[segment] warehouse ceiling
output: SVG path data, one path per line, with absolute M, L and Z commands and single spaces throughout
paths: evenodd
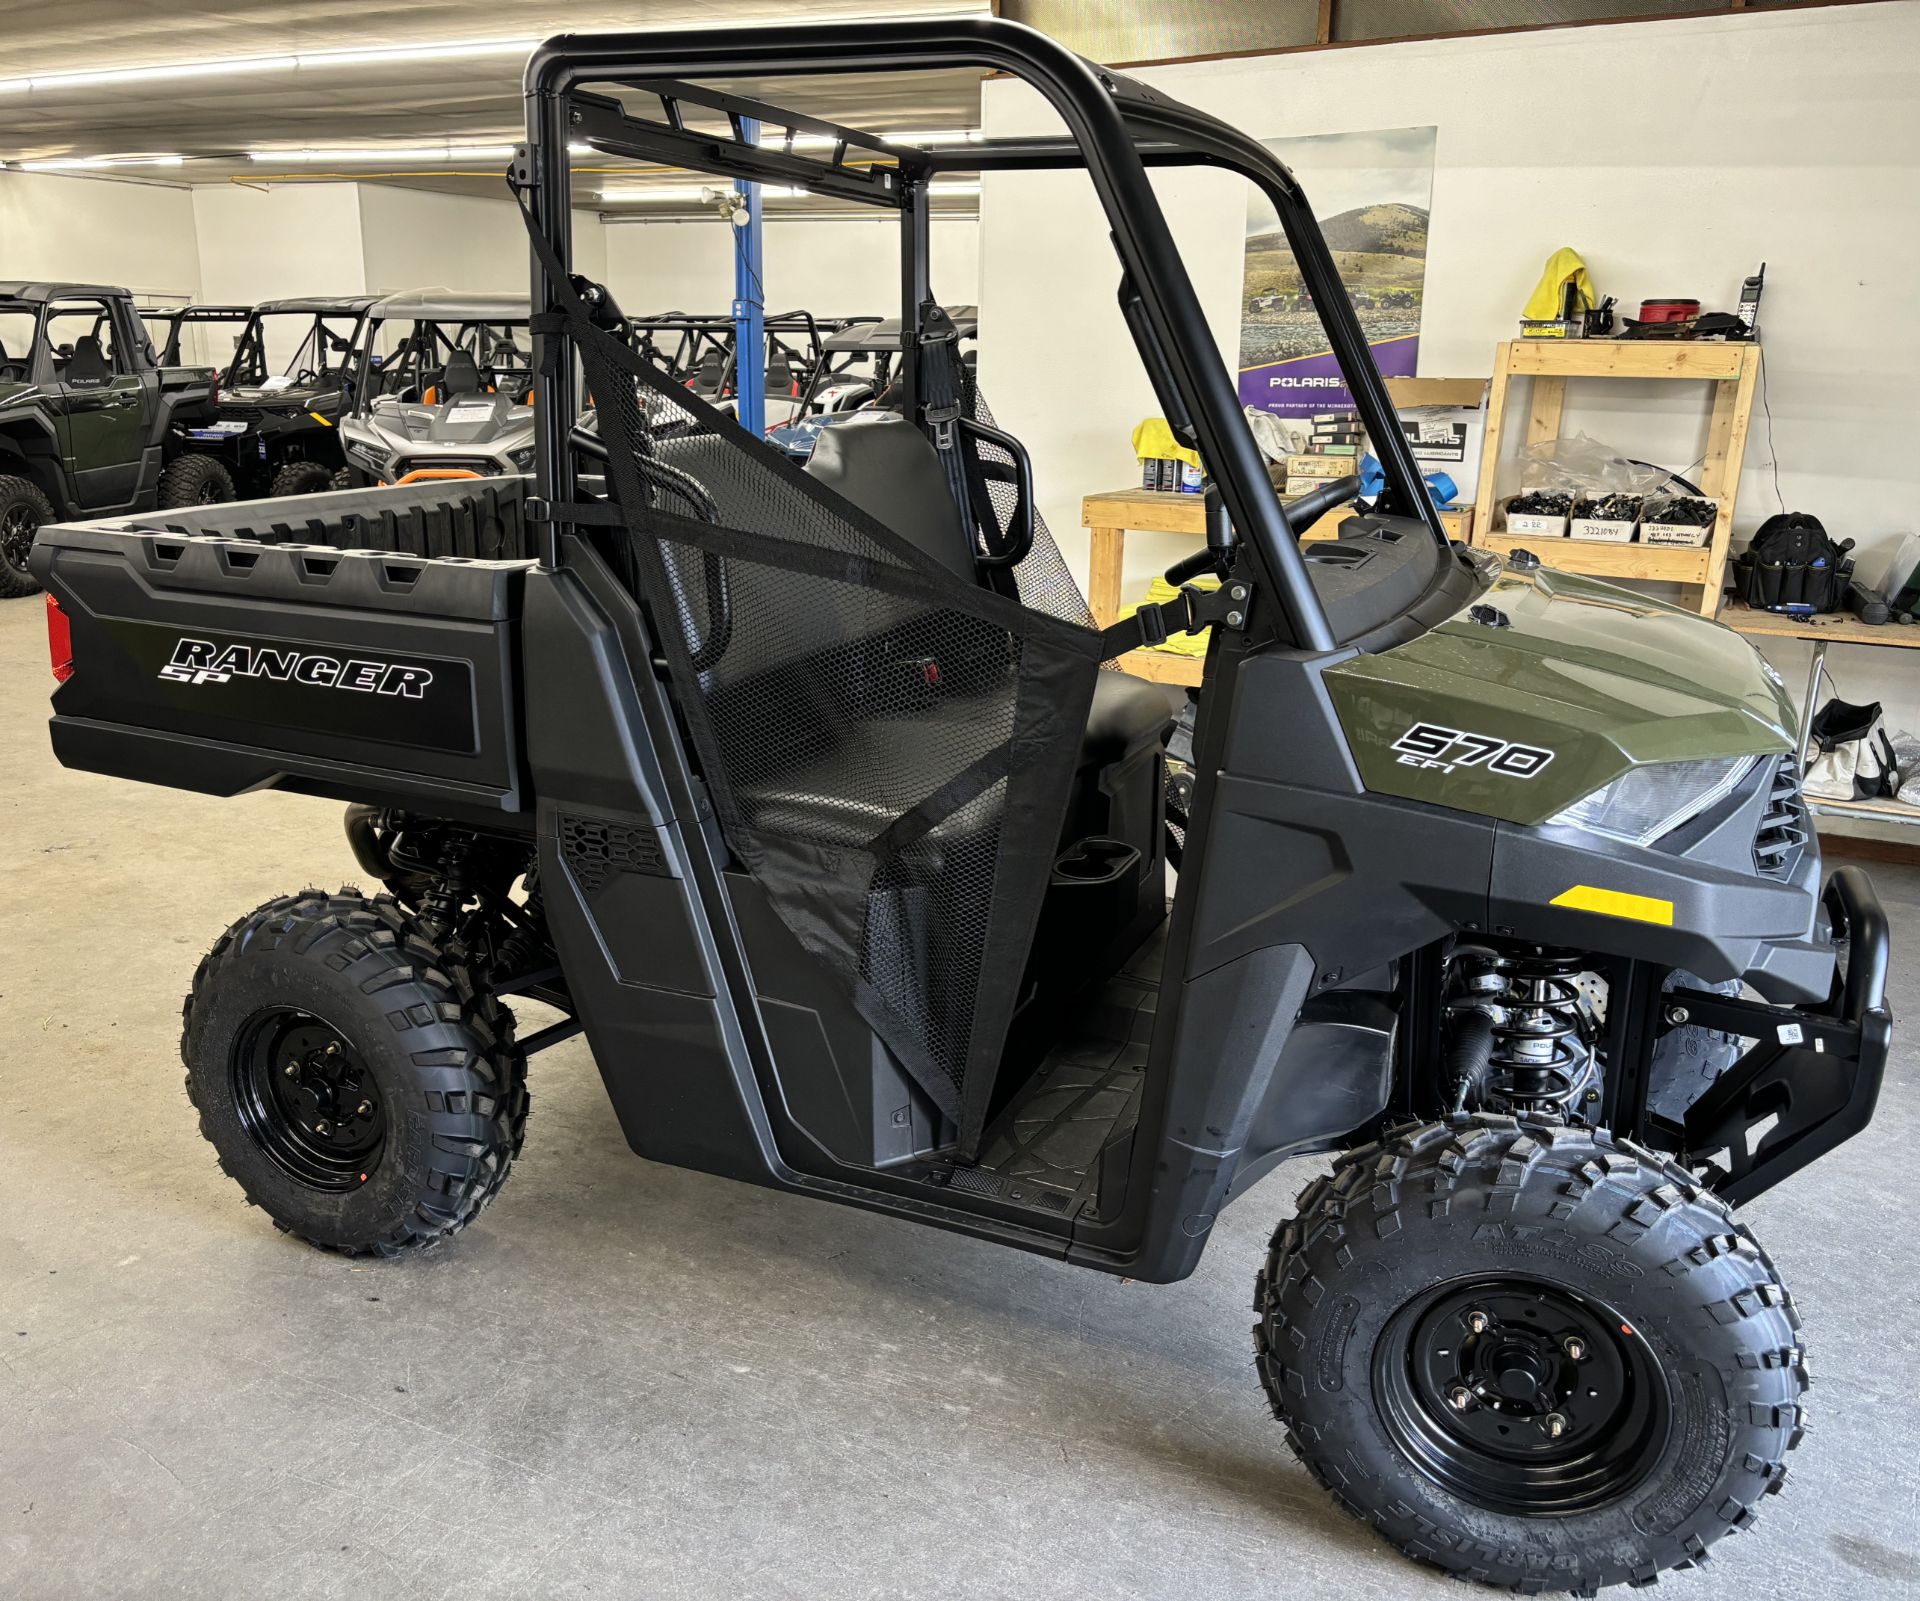
M 373 179 L 463 193 L 497 194 L 504 161 L 497 150 L 520 137 L 520 74 L 531 43 L 550 34 L 632 28 L 638 13 L 660 30 L 809 18 L 988 14 L 988 0 L 854 0 L 797 7 L 792 0 L 648 0 L 644 8 L 528 0 L 509 6 L 477 0 L 413 0 L 403 7 L 369 8 L 363 0 L 195 0 L 191 5 L 156 5 L 150 0 L 94 0 L 59 7 L 45 0 L 0 0 L 0 161 L 70 162 L 145 155 L 183 158 L 177 165 L 100 167 L 101 175 L 185 182 L 300 182 Z M 827 119 L 880 130 L 963 130 L 978 127 L 981 72 L 963 71 L 783 79 L 772 95 L 782 104 Z M 423 148 L 482 147 L 475 158 L 425 159 Z M 577 178 L 581 203 L 594 205 L 605 174 Z M 739 80 L 730 86 L 749 94 L 772 87 Z

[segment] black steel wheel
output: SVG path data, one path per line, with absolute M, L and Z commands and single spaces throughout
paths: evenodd
M 345 1191 L 364 1183 L 379 1161 L 385 1133 L 379 1086 L 349 1039 L 329 1024 L 298 1008 L 275 1008 L 256 1015 L 236 1038 L 233 1062 L 235 1111 L 241 1125 L 280 1170 L 290 1177 L 315 1189 Z
M 40 587 L 29 571 L 28 562 L 38 530 L 55 519 L 53 508 L 39 488 L 28 479 L 0 474 L 0 599 L 36 593 Z
M 527 1110 L 524 1057 L 514 1044 L 512 1018 L 456 951 L 437 943 L 392 899 L 344 891 L 332 896 L 313 891 L 271 901 L 230 928 L 201 963 L 185 1006 L 182 1046 L 189 1096 L 223 1168 L 278 1226 L 313 1244 L 350 1255 L 390 1255 L 431 1245 L 470 1223 L 498 1192 L 523 1142 Z
M 1278 1229 L 1256 1290 L 1259 1374 L 1294 1452 L 1339 1502 L 1410 1556 L 1460 1577 L 1527 1593 L 1650 1582 L 1663 1570 L 1696 1565 L 1719 1538 L 1750 1525 L 1763 1498 L 1785 1483 L 1785 1455 L 1801 1439 L 1806 1375 L 1792 1303 L 1754 1238 L 1688 1172 L 1601 1130 L 1463 1117 L 1401 1130 L 1347 1155 L 1302 1194 L 1298 1214 Z
M 1438 1286 L 1399 1308 L 1376 1345 L 1374 1383 L 1384 1422 L 1402 1451 L 1436 1482 L 1481 1506 L 1525 1517 L 1585 1512 L 1613 1503 L 1637 1489 L 1660 1458 L 1671 1427 L 1671 1398 L 1665 1376 L 1645 1339 L 1614 1309 L 1551 1282 L 1488 1276 Z

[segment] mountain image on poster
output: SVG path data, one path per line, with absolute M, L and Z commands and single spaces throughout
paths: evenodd
M 1381 371 L 1388 376 L 1408 376 L 1416 371 L 1437 129 L 1429 127 L 1306 136 L 1265 141 L 1304 186 Z M 1256 190 L 1251 192 L 1247 218 L 1239 362 L 1241 403 L 1288 417 L 1344 412 L 1352 404 L 1272 205 Z

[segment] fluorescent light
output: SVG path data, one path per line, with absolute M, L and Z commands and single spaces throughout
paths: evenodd
M 638 186 L 607 189 L 601 192 L 600 199 L 609 202 L 679 202 L 699 204 L 702 198 L 701 187 L 689 185 L 673 186 Z
M 982 139 L 983 135 L 979 129 L 967 130 L 915 131 L 893 131 L 880 134 L 880 138 L 894 143 L 920 145 L 961 144 L 976 142 Z
M 471 146 L 313 147 L 249 151 L 251 161 L 275 164 L 435 163 L 506 160 L 512 157 L 515 148 L 510 145 L 475 145 Z
M 980 195 L 982 183 L 978 180 L 952 180 L 950 181 L 934 181 L 928 185 L 928 192 L 933 195 Z
M 183 164 L 183 157 L 177 154 L 160 155 L 79 157 L 13 162 L 12 166 L 25 171 L 45 171 L 86 169 L 130 166 L 177 167 Z
M 254 73 L 299 71 L 422 60 L 442 60 L 530 54 L 539 41 L 531 36 L 505 39 L 431 41 L 418 43 L 186 61 L 159 64 L 49 72 L 0 80 L 0 94 L 122 83 Z

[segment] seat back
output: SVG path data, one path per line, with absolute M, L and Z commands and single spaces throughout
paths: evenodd
M 822 430 L 806 467 L 808 473 L 956 575 L 978 581 L 972 544 L 933 443 L 914 425 L 898 415 L 877 412 Z
M 72 354 L 67 360 L 61 375 L 68 385 L 95 387 L 106 385 L 113 377 L 111 365 L 104 354 L 99 339 L 93 335 L 85 335 L 75 340 Z
M 465 349 L 457 349 L 448 354 L 439 387 L 440 399 L 451 399 L 459 395 L 481 393 L 484 387 L 478 365 L 473 354 Z

